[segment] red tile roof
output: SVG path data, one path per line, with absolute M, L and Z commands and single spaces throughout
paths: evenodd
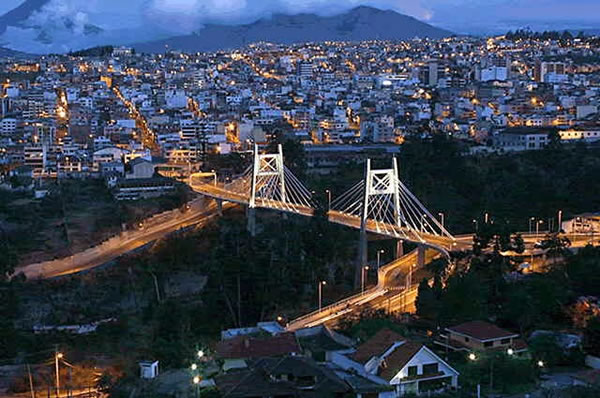
M 352 359 L 357 362 L 364 364 L 370 360 L 374 356 L 378 356 L 384 353 L 393 343 L 407 340 L 403 336 L 387 328 L 381 330 L 372 337 L 359 346 L 354 354 L 352 355 Z
M 295 353 L 300 353 L 300 348 L 296 340 L 294 333 L 283 333 L 278 335 L 265 338 L 261 338 L 248 336 L 239 336 L 219 342 L 216 347 L 216 353 L 219 358 L 224 359 L 246 359 L 266 357 L 275 357 Z
M 401 342 L 402 344 L 398 346 L 384 358 L 379 367 L 377 374 L 381 377 L 389 381 L 421 350 L 423 344 L 408 340 L 401 335 L 388 329 L 382 329 L 374 336 L 358 347 L 356 351 L 352 356 L 352 359 L 360 363 L 365 364 L 373 357 L 382 355 L 396 343 Z
M 518 334 L 507 331 L 498 327 L 493 324 L 483 321 L 471 321 L 456 326 L 447 328 L 448 331 L 459 333 L 481 341 L 486 340 L 491 340 L 510 337 L 513 336 L 518 336 Z
M 423 344 L 408 340 L 401 345 L 397 347 L 388 355 L 380 366 L 378 373 L 379 376 L 384 379 L 389 381 L 420 351 L 423 346 Z

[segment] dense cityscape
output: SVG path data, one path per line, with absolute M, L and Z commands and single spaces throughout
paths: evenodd
M 167 44 L 161 52 L 145 52 L 130 45 L 102 46 L 56 54 L 35 55 L 7 50 L 0 59 L 1 104 L 0 147 L 0 397 L 413 397 L 600 397 L 600 77 L 600 37 L 584 32 L 518 30 L 495 36 L 450 35 L 399 40 L 330 41 L 284 44 L 262 41 L 213 52 L 188 52 Z

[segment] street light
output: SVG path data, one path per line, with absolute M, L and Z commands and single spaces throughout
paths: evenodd
M 369 270 L 369 268 L 368 266 L 364 266 L 362 269 L 361 276 L 361 293 L 364 293 L 365 281 L 365 272 Z
M 196 363 L 192 363 L 191 366 L 191 370 L 197 370 L 197 365 Z
M 322 286 L 326 285 L 326 281 L 320 281 L 318 285 L 318 290 L 319 308 L 319 312 L 321 312 L 322 306 Z
M 489 213 L 485 212 L 484 216 L 484 220 L 486 224 L 488 223 L 489 219 Z
M 475 228 L 475 232 L 478 232 L 478 223 L 476 219 L 473 219 L 472 221 L 474 224 Z
M 545 363 L 541 360 L 540 359 L 537 363 L 538 367 L 543 368 L 545 365 Z
M 328 197 L 328 211 L 332 210 L 331 209 L 331 191 L 328 189 L 324 191 L 327 193 Z
M 514 354 L 514 350 L 512 348 L 508 348 L 507 350 L 507 354 L 510 356 L 512 356 Z
M 562 228 L 562 210 L 559 210 L 558 213 L 558 220 L 557 231 L 559 234 Z
M 192 381 L 196 388 L 196 397 L 199 398 L 200 394 L 200 383 L 201 379 L 200 376 L 194 376 L 192 380 Z
M 534 231 L 533 230 L 532 222 L 535 221 L 535 217 L 530 217 L 529 220 L 529 232 L 530 234 Z
M 476 357 L 475 353 L 470 353 L 468 356 L 469 360 L 474 361 L 477 359 L 477 355 Z
M 440 212 L 438 214 L 439 218 L 440 216 L 441 222 L 442 227 L 445 227 L 444 217 L 444 213 Z
M 377 251 L 377 271 L 379 270 L 380 266 L 380 255 L 386 252 L 382 249 Z
M 197 353 L 198 358 L 202 358 L 206 355 L 205 354 L 203 350 L 199 350 Z
M 59 364 L 59 360 L 63 358 L 64 356 L 63 354 L 57 351 L 56 350 L 55 357 L 55 362 L 56 382 L 56 393 L 59 398 L 60 396 L 60 383 Z
M 539 226 L 545 222 L 542 220 L 538 220 L 536 223 L 536 238 L 539 234 Z

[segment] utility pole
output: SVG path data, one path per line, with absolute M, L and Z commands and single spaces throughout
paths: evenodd
M 31 365 L 27 364 L 28 375 L 29 379 L 29 384 L 30 388 L 31 398 L 35 398 L 35 392 L 33 386 L 33 381 L 30 366 Z

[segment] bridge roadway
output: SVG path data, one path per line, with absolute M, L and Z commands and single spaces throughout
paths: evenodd
M 413 312 L 416 298 L 418 284 L 426 274 L 420 269 L 413 268 L 412 282 L 410 288 L 406 290 L 406 277 L 410 271 L 417 263 L 417 249 L 381 267 L 378 272 L 377 284 L 361 293 L 349 297 L 315 311 L 293 320 L 287 325 L 287 329 L 291 331 L 307 327 L 312 327 L 325 323 L 332 326 L 344 318 L 358 316 L 364 309 L 379 310 L 384 310 L 388 312 Z M 427 249 L 426 254 L 426 261 L 428 262 L 441 255 L 435 249 Z
M 418 236 L 412 229 L 401 227 L 395 225 L 368 220 L 366 227 L 367 231 L 373 233 L 416 243 L 438 250 L 446 255 L 451 251 L 468 249 L 472 244 L 472 235 L 454 239 L 444 236 L 438 236 L 426 233 L 420 233 Z M 249 205 L 249 196 L 240 194 L 227 189 L 223 186 L 207 184 L 194 184 L 190 186 L 198 193 L 219 200 L 233 202 L 244 205 Z M 314 209 L 303 205 L 279 201 L 256 198 L 255 203 L 257 207 L 294 213 L 310 217 L 314 215 Z M 335 223 L 357 229 L 361 228 L 361 218 L 333 210 L 329 210 L 327 214 L 329 221 Z
M 190 209 L 183 213 L 177 211 L 171 212 L 172 216 L 162 222 L 155 225 L 149 225 L 140 230 L 126 231 L 97 246 L 85 250 L 68 257 L 17 267 L 14 275 L 22 273 L 29 279 L 43 279 L 72 274 L 90 269 L 107 263 L 126 253 L 134 250 L 163 237 L 179 229 L 194 225 L 204 225 L 218 215 L 218 208 L 214 202 L 207 204 L 203 198 L 190 202 Z M 226 204 L 226 208 L 234 206 L 234 204 Z

